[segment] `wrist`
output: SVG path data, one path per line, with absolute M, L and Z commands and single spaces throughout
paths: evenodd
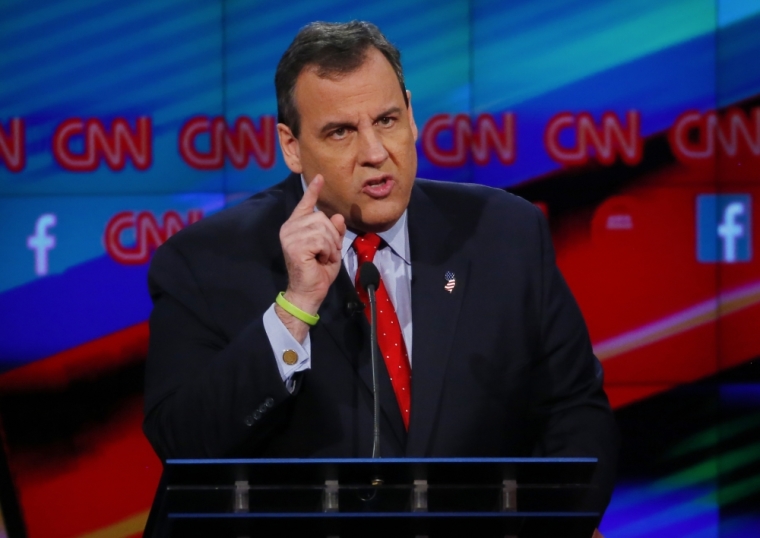
M 310 327 L 316 325 L 319 320 L 319 314 L 312 314 L 303 310 L 294 304 L 290 302 L 284 297 L 284 293 L 281 292 L 277 294 L 275 302 L 278 307 L 282 310 L 294 318 L 304 323 Z
M 291 294 L 290 298 L 286 297 L 288 291 L 277 294 L 275 302 L 275 313 L 290 333 L 299 343 L 303 343 L 309 331 L 318 321 L 320 317 L 316 313 L 319 307 L 312 302 L 302 299 L 296 294 Z
M 283 291 L 283 298 L 288 302 L 309 315 L 313 316 L 317 316 L 317 313 L 321 305 L 323 298 L 317 299 L 307 294 L 303 294 L 295 291 L 289 288 L 288 287 L 284 293 Z
M 312 326 L 308 324 L 289 313 L 278 304 L 275 301 L 274 310 L 276 315 L 288 331 L 300 344 L 304 343 L 305 339 Z

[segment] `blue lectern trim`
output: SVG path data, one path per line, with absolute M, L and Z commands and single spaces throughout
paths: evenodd
M 380 458 L 376 459 L 366 458 L 333 458 L 329 459 L 307 458 L 277 459 L 168 459 L 165 463 L 173 465 L 186 465 L 251 464 L 255 465 L 264 464 L 358 464 L 436 464 L 459 463 L 504 464 L 535 464 L 558 463 L 598 463 L 598 458 L 576 457 L 561 457 L 557 458 Z
M 364 513 L 326 513 L 322 512 L 304 513 L 262 513 L 249 512 L 245 513 L 169 513 L 168 518 L 173 519 L 254 519 L 259 518 L 263 519 L 278 518 L 347 519 L 362 518 L 366 519 L 375 518 L 411 518 L 415 519 L 440 518 L 521 518 L 553 517 L 558 518 L 562 517 L 583 518 L 598 517 L 600 513 L 594 512 L 502 512 L 497 513 L 481 512 L 386 512 Z

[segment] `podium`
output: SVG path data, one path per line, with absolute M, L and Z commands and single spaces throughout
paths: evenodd
M 236 538 L 280 536 L 323 537 L 385 536 L 390 537 L 534 537 L 590 538 L 601 514 L 579 510 L 596 464 L 596 458 L 385 458 L 381 459 L 287 459 L 167 460 L 145 538 L 192 537 Z

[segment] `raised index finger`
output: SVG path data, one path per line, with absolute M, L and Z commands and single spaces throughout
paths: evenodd
M 293 215 L 298 216 L 308 215 L 312 213 L 317 202 L 319 194 L 324 183 L 324 179 L 321 174 L 317 174 L 308 186 L 302 198 L 293 211 Z

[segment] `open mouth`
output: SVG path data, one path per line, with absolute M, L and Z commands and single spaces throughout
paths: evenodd
M 385 175 L 365 181 L 362 190 L 362 192 L 374 198 L 383 198 L 387 196 L 391 193 L 395 182 L 392 176 Z

